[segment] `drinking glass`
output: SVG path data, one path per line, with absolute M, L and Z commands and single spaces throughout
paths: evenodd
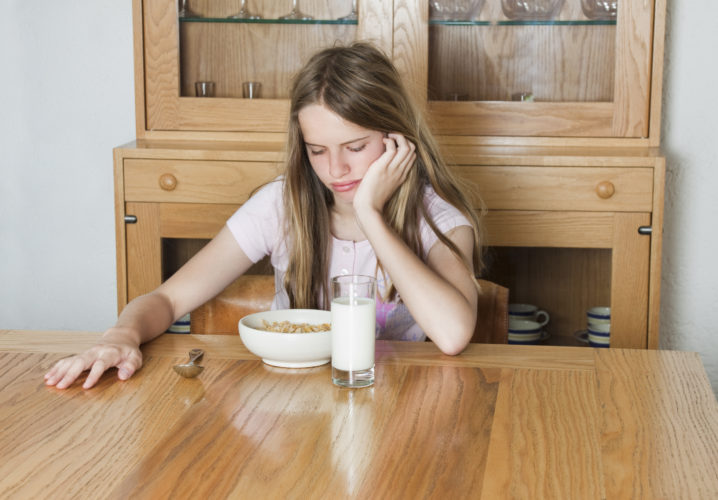
M 241 2 L 240 9 L 237 13 L 227 17 L 234 19 L 261 19 L 261 15 L 250 12 L 247 6 L 247 0 L 242 0 Z
M 286 15 L 280 17 L 279 19 L 286 20 L 312 20 L 313 18 L 312 16 L 303 13 L 299 8 L 298 4 L 298 0 L 293 0 L 292 9 L 290 13 Z
M 211 81 L 199 81 L 195 83 L 195 91 L 197 97 L 214 97 L 215 89 L 215 83 Z
M 354 388 L 370 386 L 374 383 L 375 328 L 376 320 L 376 281 L 375 277 L 356 275 L 344 275 L 332 278 L 331 283 L 332 294 L 331 311 L 332 382 L 339 386 Z
M 242 82 L 243 98 L 252 99 L 259 98 L 261 95 L 261 82 L 252 81 Z
M 502 9 L 506 17 L 513 20 L 550 20 L 557 16 L 563 6 L 564 0 L 502 0 Z
M 180 7 L 178 13 L 178 17 L 183 18 L 202 17 L 192 11 L 188 4 L 188 0 L 181 0 Z
M 356 20 L 358 19 L 357 10 L 357 0 L 353 0 L 352 5 L 351 12 L 345 16 L 338 18 L 338 20 L 347 21 L 351 21 Z
M 583 12 L 589 19 L 600 20 L 615 20 L 617 15 L 617 0 L 612 0 L 608 1 L 604 0 L 582 0 L 581 3 Z

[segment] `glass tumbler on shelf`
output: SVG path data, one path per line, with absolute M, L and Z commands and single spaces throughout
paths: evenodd
M 190 18 L 201 17 L 190 8 L 188 4 L 190 0 L 181 0 L 178 12 L 178 18 Z
M 357 8 L 357 0 L 352 0 L 352 3 L 351 12 L 345 16 L 337 18 L 339 19 L 337 20 L 344 21 L 354 21 L 358 19 Z
M 504 15 L 511 20 L 529 21 L 548 20 L 554 19 L 558 14 L 563 6 L 564 0 L 502 0 L 501 4 Z
M 293 0 L 292 5 L 292 9 L 290 13 L 286 15 L 280 17 L 279 19 L 284 20 L 311 20 L 314 18 L 310 15 L 306 14 L 301 11 L 298 4 L 298 0 Z
M 471 21 L 477 18 L 486 0 L 432 0 L 430 3 L 430 17 L 432 20 L 447 21 Z
M 228 16 L 228 18 L 233 19 L 261 19 L 261 15 L 251 12 L 247 6 L 247 0 L 242 0 L 240 6 L 240 10 L 235 14 Z
M 584 15 L 588 18 L 594 20 L 615 20 L 617 15 L 617 0 L 610 1 L 600 0 L 581 0 L 581 4 Z

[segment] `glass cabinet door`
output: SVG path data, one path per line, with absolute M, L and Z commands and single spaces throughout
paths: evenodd
M 355 6 L 353 0 L 279 0 L 270 2 L 255 0 L 146 0 L 142 2 L 144 53 L 145 116 L 147 130 L 284 132 L 286 128 L 289 84 L 293 75 L 311 55 L 319 49 L 339 42 L 348 43 L 358 38 L 361 31 L 361 15 L 352 15 Z M 247 82 L 259 83 L 251 99 L 244 87 Z M 243 6 L 251 14 L 240 13 Z M 301 11 L 300 15 L 291 15 L 293 11 Z
M 441 134 L 492 136 L 589 137 L 647 137 L 650 92 L 653 2 L 578 0 L 511 0 L 467 1 L 438 0 L 429 3 L 428 67 L 427 90 L 430 109 Z M 456 10 L 455 5 L 474 6 L 474 11 Z

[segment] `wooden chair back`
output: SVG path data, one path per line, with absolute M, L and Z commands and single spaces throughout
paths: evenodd
M 191 313 L 190 318 L 190 332 L 198 334 L 219 334 L 238 335 L 238 320 L 249 314 L 270 309 L 275 292 L 273 275 L 258 275 L 246 274 L 234 282 L 219 295 Z M 479 280 L 481 287 L 478 304 L 478 315 L 477 326 L 471 341 L 473 343 L 508 343 L 508 312 L 509 290 L 501 285 L 485 280 Z

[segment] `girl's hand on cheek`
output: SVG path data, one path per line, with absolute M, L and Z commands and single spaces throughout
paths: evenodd
M 381 213 L 385 204 L 392 195 L 405 180 L 416 159 L 416 146 L 399 133 L 391 133 L 383 139 L 387 150 L 370 165 L 361 183 L 358 188 L 353 201 L 353 206 L 359 218 L 367 210 Z

